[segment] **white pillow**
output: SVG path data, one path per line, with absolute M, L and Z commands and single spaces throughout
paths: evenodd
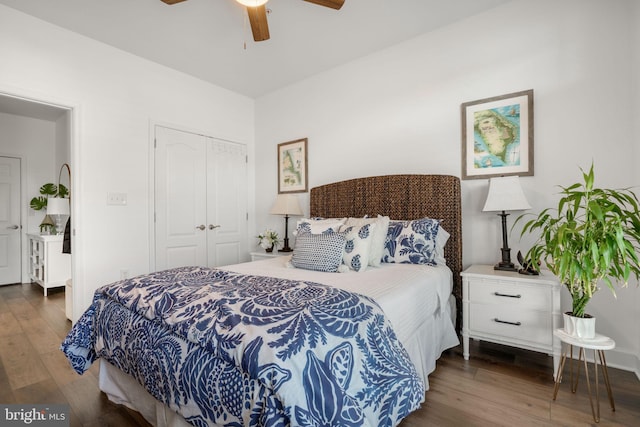
M 346 234 L 346 243 L 343 256 L 343 263 L 353 270 L 357 272 L 365 271 L 369 263 L 370 255 L 370 250 L 373 238 L 373 232 L 378 224 L 373 223 L 369 223 L 360 226 L 356 225 L 343 225 L 339 231 Z
M 371 230 L 373 234 L 370 248 L 368 265 L 376 267 L 380 266 L 382 258 L 384 253 L 386 236 L 390 220 L 388 216 L 384 216 L 378 215 L 377 218 L 347 218 L 345 225 L 347 226 L 351 225 L 360 226 L 367 224 L 376 224 L 376 226 Z
M 321 234 L 329 232 L 338 232 L 340 228 L 345 222 L 346 218 L 331 218 L 327 219 L 319 218 L 303 218 L 297 221 L 296 230 L 293 234 L 296 235 L 299 233 Z
M 436 237 L 435 256 L 434 260 L 437 265 L 446 265 L 446 260 L 444 256 L 444 248 L 447 242 L 451 235 L 443 228 L 441 223 Z

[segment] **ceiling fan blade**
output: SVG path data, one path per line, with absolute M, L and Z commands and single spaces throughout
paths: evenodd
M 269 30 L 267 20 L 267 13 L 265 5 L 254 7 L 247 7 L 247 10 L 252 31 L 254 40 L 257 42 L 267 40 L 270 38 Z
M 169 5 L 171 5 L 185 1 L 187 0 L 160 0 L 163 2 Z
M 338 10 L 343 6 L 345 0 L 305 0 L 305 1 L 319 5 L 331 8 Z

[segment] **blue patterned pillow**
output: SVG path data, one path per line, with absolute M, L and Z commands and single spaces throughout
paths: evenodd
M 383 262 L 390 263 L 404 263 L 436 265 L 436 240 L 440 225 L 439 221 L 429 218 L 423 218 L 418 220 L 406 221 L 390 221 L 388 229 L 383 258 Z
M 326 272 L 336 272 L 341 265 L 346 242 L 345 234 L 341 233 L 329 233 L 321 234 L 299 233 L 296 239 L 293 254 L 291 259 L 291 263 L 294 267 L 303 269 Z
M 369 252 L 369 258 L 368 265 L 378 267 L 380 264 L 382 259 L 389 221 L 389 217 L 378 215 L 377 218 L 347 218 L 344 226 L 361 226 L 367 224 L 376 224 L 371 234 L 373 234 Z
M 327 219 L 323 218 L 303 218 L 297 221 L 296 228 L 294 235 L 305 233 L 320 234 L 338 232 L 340 227 L 342 226 L 346 218 L 331 218 Z
M 340 233 L 346 233 L 346 242 L 345 251 L 343 257 L 343 262 L 352 270 L 358 272 L 365 271 L 369 262 L 372 243 L 374 236 L 373 232 L 377 225 L 373 223 L 358 225 L 346 225 L 340 228 Z

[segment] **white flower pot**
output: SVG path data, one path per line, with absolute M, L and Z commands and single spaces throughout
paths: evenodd
M 567 334 L 580 339 L 590 339 L 595 338 L 595 322 L 596 318 L 588 315 L 583 318 L 573 316 L 568 312 L 563 314 L 564 322 L 564 330 Z

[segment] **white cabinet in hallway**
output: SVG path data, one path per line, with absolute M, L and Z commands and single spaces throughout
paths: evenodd
M 47 296 L 48 289 L 65 286 L 67 280 L 71 278 L 71 255 L 62 253 L 63 235 L 48 235 L 28 234 L 29 248 L 29 273 L 31 280 L 44 288 L 44 296 Z

